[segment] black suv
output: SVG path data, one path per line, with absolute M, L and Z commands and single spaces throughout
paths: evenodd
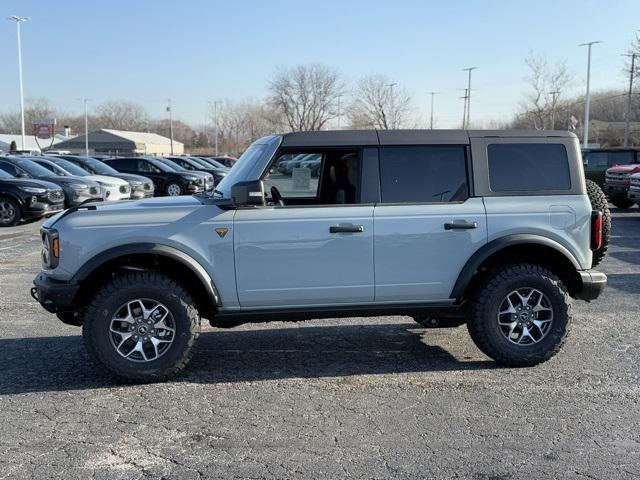
M 112 167 L 106 164 L 102 161 L 92 157 L 65 155 L 55 155 L 69 161 L 86 170 L 94 175 L 100 175 L 109 176 L 122 179 L 128 182 L 131 187 L 131 198 L 136 199 L 153 197 L 154 193 L 154 183 L 147 177 L 134 174 L 121 173 Z
M 168 156 L 167 158 L 186 170 L 195 171 L 200 171 L 208 173 L 212 175 L 214 179 L 214 184 L 216 185 L 226 176 L 228 169 L 216 167 L 198 158 L 182 156 Z
M 175 196 L 187 194 L 191 194 L 203 192 L 205 188 L 204 178 L 195 172 L 191 173 L 186 171 L 177 171 L 155 158 L 147 157 L 127 157 L 125 158 L 104 159 L 104 163 L 112 167 L 119 172 L 143 175 L 151 179 L 155 186 L 156 194 Z
M 50 171 L 26 157 L 2 157 L 0 160 L 0 169 L 17 178 L 23 178 L 47 181 L 57 185 L 63 189 L 65 196 L 65 207 L 67 208 L 78 205 L 89 200 L 101 200 L 101 190 L 99 184 L 93 181 L 78 177 L 56 175 Z
M 14 226 L 22 219 L 28 219 L 39 218 L 52 215 L 64 209 L 64 191 L 52 182 L 29 180 L 16 178 L 3 170 L 0 170 L 0 227 Z

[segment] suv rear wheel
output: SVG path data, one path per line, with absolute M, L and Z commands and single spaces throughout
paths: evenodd
M 564 344 L 570 325 L 570 301 L 566 288 L 558 277 L 548 270 L 540 266 L 532 264 L 510 264 L 492 274 L 472 299 L 467 324 L 470 335 L 480 350 L 500 364 L 515 367 L 532 366 L 547 360 L 556 354 Z
M 83 337 L 88 351 L 97 363 L 119 378 L 129 381 L 144 382 L 165 380 L 185 368 L 191 356 L 192 347 L 200 332 L 200 318 L 191 296 L 179 283 L 164 274 L 156 272 L 134 272 L 116 277 L 101 288 L 91 301 L 86 311 L 83 327 Z

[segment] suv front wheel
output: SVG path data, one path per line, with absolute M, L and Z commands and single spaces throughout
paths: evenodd
M 150 272 L 129 272 L 116 277 L 103 286 L 90 302 L 84 318 L 83 335 L 87 350 L 97 363 L 119 378 L 129 381 L 144 382 L 165 380 L 185 368 L 191 356 L 192 347 L 200 332 L 200 318 L 191 295 L 176 281 L 162 273 Z
M 516 367 L 532 366 L 547 360 L 556 354 L 564 343 L 569 330 L 571 305 L 566 288 L 558 277 L 546 268 L 532 264 L 510 264 L 492 274 L 471 300 L 467 325 L 470 334 L 477 347 L 501 365 Z

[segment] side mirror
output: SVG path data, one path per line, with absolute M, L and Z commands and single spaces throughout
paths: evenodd
M 247 206 L 256 205 L 261 206 L 265 205 L 264 183 L 260 180 L 255 181 L 245 181 L 234 184 L 231 189 L 231 198 L 235 206 Z

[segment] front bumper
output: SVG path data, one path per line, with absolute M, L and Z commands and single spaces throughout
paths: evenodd
M 608 195 L 613 197 L 626 196 L 629 188 L 629 184 L 625 185 L 616 184 L 618 185 L 605 184 L 604 192 Z
M 34 285 L 31 289 L 31 296 L 35 299 L 48 311 L 52 313 L 65 310 L 73 310 L 73 306 L 75 298 L 80 287 L 78 284 L 56 280 L 52 278 L 44 272 L 40 272 L 33 281 Z
M 640 201 L 640 188 L 638 187 L 631 187 L 628 192 L 627 196 L 629 199 L 637 202 Z
M 580 291 L 576 292 L 575 297 L 576 298 L 581 300 L 590 301 L 598 298 L 606 286 L 607 282 L 607 276 L 603 273 L 592 270 L 588 270 L 584 271 L 579 271 L 581 278 L 582 287 Z
M 23 217 L 31 219 L 32 218 L 38 218 L 46 216 L 51 216 L 59 212 L 64 210 L 64 203 L 54 204 L 38 202 L 36 204 L 25 208 L 23 211 Z

